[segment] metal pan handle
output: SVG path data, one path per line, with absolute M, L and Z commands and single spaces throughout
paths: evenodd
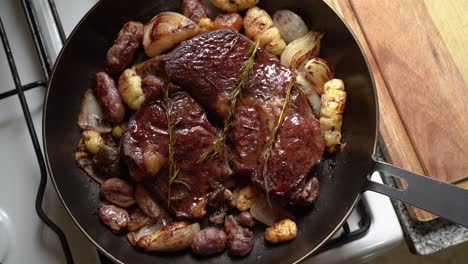
M 387 163 L 376 161 L 374 159 L 374 171 L 380 171 L 406 180 L 408 184 L 405 190 L 396 189 L 389 186 L 374 182 L 369 180 L 366 189 L 380 193 L 390 197 L 415 206 L 440 216 L 465 227 L 468 227 L 468 190 L 463 189 L 456 186 L 439 181 L 432 178 L 416 174 L 402 169 Z

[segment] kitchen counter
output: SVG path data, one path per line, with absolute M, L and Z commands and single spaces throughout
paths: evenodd
M 374 76 L 379 99 L 380 125 L 380 146 L 387 161 L 405 169 L 424 175 L 430 175 L 439 180 L 456 184 L 463 188 L 467 188 L 468 164 L 468 103 L 468 51 L 465 47 L 468 42 L 468 18 L 463 10 L 468 10 L 468 2 L 453 0 L 443 1 L 433 0 L 383 1 L 351 0 L 326 0 L 344 19 L 353 31 L 367 56 L 369 65 Z M 392 201 L 397 213 L 409 247 L 412 252 L 419 255 L 426 255 L 468 240 L 468 229 L 453 224 L 417 208 L 405 205 L 397 201 Z M 387 178 L 384 182 L 393 186 L 402 186 L 398 180 Z

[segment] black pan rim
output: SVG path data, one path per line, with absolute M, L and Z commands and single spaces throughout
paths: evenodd
M 100 246 L 87 232 L 80 224 L 73 215 L 64 200 L 56 182 L 49 160 L 46 136 L 46 117 L 50 88 L 58 63 L 61 59 L 62 55 L 69 44 L 76 31 L 81 25 L 91 14 L 96 9 L 102 4 L 103 0 L 100 0 L 82 17 L 67 38 L 56 59 L 51 73 L 44 100 L 42 122 L 42 129 L 43 147 L 47 170 L 49 174 L 57 194 L 66 211 L 73 221 L 73 222 L 91 243 L 102 253 L 116 263 L 124 264 L 110 253 Z M 323 1 L 344 24 L 353 37 L 359 48 L 367 66 L 372 84 L 372 88 L 374 92 L 374 96 L 376 125 L 374 133 L 374 140 L 372 154 L 369 158 L 372 159 L 376 152 L 378 134 L 379 124 L 379 114 L 378 95 L 376 89 L 375 80 L 374 76 L 370 70 L 371 69 L 370 64 L 361 44 L 358 40 L 355 33 L 341 15 L 337 13 L 327 1 Z M 302 257 L 294 262 L 292 263 L 299 263 L 312 254 L 322 246 L 335 234 L 348 218 L 359 202 L 362 190 L 356 196 L 350 207 L 336 227 L 331 231 L 329 235 L 322 240 L 316 247 L 312 249 Z M 369 176 L 372 172 L 371 170 L 367 176 Z

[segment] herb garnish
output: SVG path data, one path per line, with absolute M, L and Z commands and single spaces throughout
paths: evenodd
M 180 179 L 177 179 L 180 170 L 176 166 L 174 158 L 175 152 L 175 147 L 177 139 L 175 129 L 178 122 L 174 122 L 172 114 L 173 103 L 169 95 L 169 88 L 170 82 L 166 82 L 163 87 L 164 103 L 163 109 L 164 108 L 167 121 L 167 128 L 169 137 L 168 152 L 168 208 L 170 205 L 170 201 L 183 199 L 186 195 L 182 197 L 181 194 L 175 196 L 171 196 L 171 187 L 173 183 L 177 183 L 182 184 L 190 191 L 190 186 L 186 183 Z
M 233 121 L 234 117 L 234 112 L 237 100 L 239 97 L 242 91 L 247 85 L 249 80 L 249 76 L 253 68 L 255 56 L 259 46 L 259 41 L 257 40 L 250 48 L 247 56 L 249 57 L 243 66 L 240 79 L 238 83 L 233 91 L 231 95 L 230 105 L 227 116 L 225 120 L 221 136 L 209 149 L 202 154 L 196 164 L 202 163 L 208 159 L 223 158 L 224 151 L 223 150 L 229 131 L 232 126 Z
M 272 155 L 273 148 L 275 144 L 277 135 L 279 130 L 284 122 L 286 109 L 290 102 L 290 96 L 292 88 L 295 83 L 295 78 L 294 73 L 291 80 L 286 90 L 286 94 L 285 97 L 280 114 L 278 118 L 277 123 L 271 133 L 270 137 L 267 142 L 263 157 L 264 159 L 262 174 L 264 186 L 268 202 L 271 206 L 269 195 L 267 179 L 268 179 L 267 174 L 268 161 L 269 161 Z

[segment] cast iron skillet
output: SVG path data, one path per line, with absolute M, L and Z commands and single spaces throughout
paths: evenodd
M 276 246 L 267 246 L 263 243 L 262 230 L 258 230 L 254 249 L 247 257 L 239 259 L 230 258 L 226 253 L 210 258 L 199 258 L 188 252 L 176 254 L 149 254 L 134 249 L 127 241 L 126 237 L 113 235 L 99 220 L 94 212 L 99 205 L 99 186 L 91 180 L 75 165 L 73 156 L 76 145 L 80 138 L 80 130 L 76 124 L 82 96 L 89 85 L 92 74 L 103 69 L 104 56 L 123 24 L 130 20 L 146 22 L 161 11 L 179 11 L 180 1 L 158 0 L 102 0 L 80 22 L 69 38 L 57 60 L 47 93 L 44 111 L 44 143 L 49 170 L 61 200 L 75 222 L 90 240 L 103 252 L 117 262 L 132 263 L 164 263 L 168 261 L 182 263 L 206 262 L 211 263 L 249 262 L 276 263 L 292 263 L 300 260 L 323 245 L 344 222 L 365 190 L 373 190 L 425 209 L 468 227 L 468 191 L 405 171 L 388 164 L 378 162 L 373 159 L 376 143 L 378 123 L 378 109 L 373 79 L 361 49 L 347 26 L 333 10 L 320 0 L 292 0 L 286 1 L 274 0 L 262 1 L 261 6 L 271 14 L 278 9 L 290 9 L 300 14 L 313 29 L 325 32 L 321 55 L 334 65 L 337 76 L 345 81 L 348 97 L 347 108 L 344 116 L 343 135 L 347 147 L 334 158 L 336 163 L 332 177 L 321 177 L 319 196 L 314 210 L 308 210 L 298 221 L 299 234 L 292 242 Z M 410 185 L 405 192 L 367 180 L 372 171 L 385 171 L 406 179 Z

